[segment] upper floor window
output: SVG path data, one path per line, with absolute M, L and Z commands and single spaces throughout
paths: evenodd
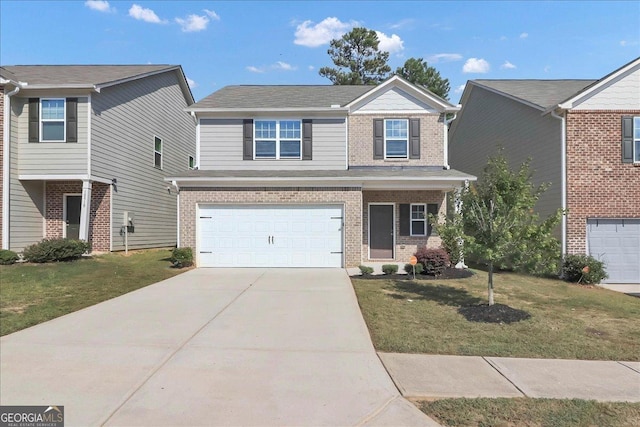
M 157 168 L 162 169 L 163 165 L 163 144 L 162 139 L 158 137 L 154 137 L 154 166 Z
M 40 103 L 41 113 L 40 115 L 41 119 L 40 123 L 41 129 L 41 142 L 63 142 L 66 140 L 65 135 L 65 99 L 46 99 L 42 98 Z
M 624 116 L 622 119 L 622 144 L 621 148 L 622 152 L 622 163 L 629 163 L 640 164 L 640 116 Z
M 302 139 L 301 130 L 301 120 L 255 120 L 254 125 L 254 143 L 255 147 L 254 151 L 256 159 L 301 159 L 301 143 Z
M 634 117 L 634 144 L 633 142 L 634 150 L 633 155 L 634 163 L 640 163 L 640 117 Z
M 408 119 L 386 119 L 384 122 L 384 142 L 385 158 L 400 158 L 404 159 L 408 158 L 408 148 L 409 144 L 408 131 Z
M 195 160 L 193 156 L 188 156 L 188 167 L 191 171 L 192 170 L 195 168 Z

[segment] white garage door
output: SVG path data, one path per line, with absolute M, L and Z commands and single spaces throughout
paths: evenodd
M 609 277 L 604 283 L 640 283 L 640 219 L 589 219 L 587 225 L 587 231 L 589 254 L 600 260 L 605 262 Z
M 309 205 L 221 206 L 205 206 L 199 208 L 198 262 L 200 267 L 342 267 L 343 247 L 342 231 L 343 221 L 343 207 L 334 205 Z

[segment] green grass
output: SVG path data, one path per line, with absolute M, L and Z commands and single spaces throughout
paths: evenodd
M 640 361 L 640 299 L 600 288 L 575 285 L 556 280 L 532 277 L 510 273 L 495 274 L 495 301 L 531 313 L 530 319 L 510 324 L 497 324 L 468 322 L 457 310 L 460 306 L 486 303 L 487 293 L 486 289 L 487 277 L 485 272 L 477 271 L 475 277 L 458 280 L 376 280 L 352 279 L 361 309 L 370 331 L 374 345 L 378 351 L 389 352 L 487 356 Z
M 127 256 L 122 253 L 112 253 L 66 263 L 36 264 L 18 264 L 7 266 L 0 266 L 0 335 L 5 335 L 81 309 L 176 275 L 186 270 L 172 269 L 168 260 L 172 251 L 165 249 L 132 252 Z
M 593 426 L 606 427 L 624 427 L 640 425 L 640 403 L 609 403 L 581 400 L 514 398 L 477 398 L 473 399 L 461 398 L 417 402 L 417 406 L 426 414 L 445 426 L 484 427 L 494 426 L 507 427 L 589 427 Z

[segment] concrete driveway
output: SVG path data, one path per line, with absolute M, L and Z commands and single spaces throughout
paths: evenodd
M 262 425 L 434 425 L 432 421 L 400 396 L 375 353 L 345 270 L 331 269 L 199 269 L 0 339 L 0 405 L 65 405 L 66 426 L 111 425 L 131 426 Z

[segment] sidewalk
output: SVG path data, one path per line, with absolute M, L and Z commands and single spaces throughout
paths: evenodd
M 418 354 L 377 353 L 402 395 L 407 398 L 506 397 L 555 398 L 579 399 L 605 401 L 640 402 L 640 362 L 593 361 L 550 359 L 526 359 L 495 357 L 429 355 Z

